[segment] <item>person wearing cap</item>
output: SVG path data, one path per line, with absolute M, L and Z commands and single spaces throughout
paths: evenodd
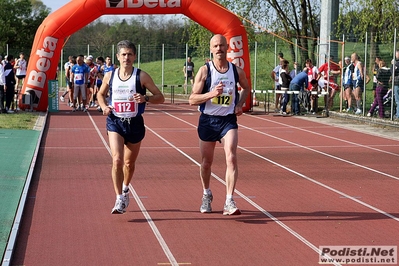
M 92 55 L 88 55 L 86 58 L 85 62 L 88 67 L 90 71 L 87 84 L 87 91 L 86 89 L 87 94 L 87 98 L 90 102 L 89 103 L 89 107 L 93 107 L 94 105 L 93 100 L 94 102 L 93 96 L 94 98 L 94 91 L 95 75 L 96 71 L 95 66 L 96 66 L 93 61 L 93 57 Z

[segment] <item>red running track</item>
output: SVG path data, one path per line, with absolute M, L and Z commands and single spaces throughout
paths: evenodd
M 239 118 L 239 176 L 235 198 L 242 215 L 228 217 L 221 215 L 226 192 L 223 182 L 225 167 L 222 145 L 217 145 L 211 184 L 214 197 L 212 214 L 199 213 L 202 191 L 199 175 L 199 152 L 196 128 L 198 113 L 195 108 L 184 104 L 177 105 L 165 104 L 156 106 L 149 105 L 144 115 L 147 128 L 132 184 L 133 191 L 127 213 L 123 215 L 110 215 L 115 197 L 110 176 L 111 162 L 105 128 L 105 117 L 96 111 L 72 113 L 67 108 L 49 116 L 13 258 L 12 265 L 319 265 L 319 246 L 337 245 L 364 246 L 399 246 L 399 167 L 399 141 L 319 123 L 317 119 L 309 120 L 300 118 L 245 114 Z

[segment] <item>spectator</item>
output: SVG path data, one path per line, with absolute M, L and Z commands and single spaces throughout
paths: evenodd
M 352 104 L 353 88 L 353 84 L 352 75 L 354 70 L 354 66 L 349 57 L 345 57 L 345 65 L 343 77 L 344 95 L 344 97 L 347 102 L 346 110 L 348 113 L 353 111 L 352 110 Z
M 321 82 L 317 84 L 327 92 L 328 90 L 328 101 L 327 98 L 327 94 L 324 98 L 326 108 L 331 109 L 333 105 L 333 102 L 336 92 L 339 91 L 339 87 L 337 83 L 336 84 L 336 79 L 335 77 L 341 73 L 340 67 L 341 66 L 333 61 L 334 58 L 331 54 L 330 59 L 330 61 L 325 63 L 319 67 L 318 72 L 317 78 L 316 79 Z
M 11 105 L 14 99 L 15 91 L 15 83 L 16 85 L 15 75 L 13 69 L 13 64 L 15 61 L 14 57 L 11 55 L 7 55 L 6 59 L 6 63 L 4 67 L 5 77 L 6 105 L 6 109 L 7 113 L 14 113 L 11 109 Z
M 84 58 L 81 54 L 77 58 L 77 64 L 74 65 L 71 70 L 71 79 L 73 80 L 74 84 L 74 104 L 77 103 L 79 110 L 81 107 L 84 112 L 87 112 L 87 108 L 86 106 L 87 100 L 86 87 L 88 79 L 88 76 L 90 71 L 86 64 L 84 64 Z M 82 108 L 80 105 L 80 101 L 78 99 L 78 98 L 80 92 L 81 94 L 83 104 Z M 74 113 L 76 110 L 76 106 L 74 106 L 73 109 Z
M 194 69 L 194 64 L 191 60 L 191 57 L 187 57 L 187 61 L 184 63 L 183 67 L 183 71 L 185 79 L 184 84 L 184 93 L 186 93 L 188 78 L 190 81 L 191 85 L 193 85 L 194 81 L 194 74 L 195 76 Z
M 4 105 L 5 87 L 5 74 L 3 65 L 0 62 L 0 113 L 7 113 L 5 108 Z M 2 58 L 0 55 L 0 60 L 1 62 Z
M 112 63 L 112 60 L 110 56 L 106 56 L 105 60 L 105 64 L 103 68 L 103 71 L 104 75 L 108 72 L 109 72 L 117 68 L 117 66 L 116 65 Z
M 88 67 L 90 71 L 89 73 L 89 77 L 87 83 L 87 92 L 86 90 L 87 96 L 87 100 L 89 101 L 89 105 L 84 107 L 86 107 L 86 108 L 90 107 L 94 107 L 94 92 L 95 80 L 96 70 L 95 66 L 96 66 L 93 61 L 93 59 L 94 59 L 92 55 L 90 55 L 86 57 L 85 63 Z
M 105 60 L 105 64 L 103 66 L 103 75 L 104 77 L 106 73 L 112 71 L 117 68 L 117 65 L 113 64 L 112 61 L 111 57 L 110 56 L 106 56 Z M 102 110 L 100 104 L 97 108 L 98 111 L 101 112 L 102 112 Z
M 384 94 L 385 96 L 388 91 L 389 87 L 389 83 L 392 74 L 391 71 L 386 65 L 385 61 L 381 60 L 380 59 L 376 77 L 377 83 L 376 92 L 376 96 L 372 105 L 367 115 L 370 117 L 373 113 L 378 104 L 378 110 L 379 116 L 380 118 L 384 118 L 384 109 L 383 100 Z
M 63 102 L 65 101 L 65 97 L 67 93 L 68 94 L 69 100 L 69 106 L 72 107 L 73 105 L 73 83 L 71 79 L 71 70 L 73 65 L 76 64 L 76 57 L 75 57 L 71 55 L 68 58 L 68 63 L 67 61 L 64 65 L 65 76 L 66 86 L 67 90 L 60 96 L 60 100 Z
M 378 81 L 377 83 L 377 78 L 376 78 L 379 67 L 379 62 L 381 61 L 381 57 L 377 56 L 375 59 L 373 71 L 373 89 L 372 87 L 373 92 L 373 96 L 375 99 L 376 95 L 376 88 L 378 84 L 377 85 Z
M 307 86 L 308 91 L 311 91 L 313 88 L 311 82 L 312 80 L 317 79 L 319 72 L 318 68 L 315 66 L 313 64 L 311 59 L 307 59 L 305 62 L 306 67 L 308 70 L 308 88 Z
M 288 102 L 289 102 L 289 95 L 287 94 L 292 78 L 290 74 L 288 74 L 288 68 L 289 62 L 283 58 L 282 63 L 279 78 L 279 82 L 281 87 L 281 91 L 283 91 L 286 93 L 282 94 L 282 107 L 280 111 L 281 114 L 286 115 L 287 113 L 286 107 Z
M 300 115 L 300 104 L 298 94 L 298 92 L 304 91 L 308 86 L 309 81 L 308 80 L 308 68 L 305 67 L 302 72 L 298 73 L 292 80 L 289 87 L 290 91 L 294 91 L 293 96 L 291 103 L 291 108 L 293 115 Z
M 16 74 L 15 72 L 16 78 L 16 90 L 17 88 L 17 91 L 21 81 L 21 85 L 22 85 L 26 76 L 27 66 L 27 62 L 24 57 L 24 53 L 22 51 L 19 55 L 19 59 L 16 60 L 14 67 L 15 70 L 16 68 Z
M 275 67 L 271 73 L 271 77 L 274 81 L 274 86 L 275 91 L 277 91 L 281 90 L 281 86 L 279 82 L 279 76 L 281 68 L 282 60 L 284 60 L 283 53 L 281 52 L 279 53 L 278 54 L 279 64 Z M 275 93 L 275 112 L 279 112 L 281 108 L 281 99 L 282 95 L 279 93 Z
M 354 52 L 351 56 L 351 60 L 354 66 L 354 70 L 352 74 L 353 86 L 353 93 L 355 98 L 356 104 L 356 110 L 355 114 L 361 114 L 362 112 L 361 106 L 362 102 L 362 94 L 364 90 L 364 75 L 363 68 L 364 70 L 363 64 L 360 60 L 359 54 L 355 53 Z
M 312 114 L 316 114 L 316 113 L 318 110 L 318 98 L 319 86 L 319 82 L 315 79 L 313 79 L 310 83 L 312 88 L 311 91 L 308 91 L 309 95 L 310 108 L 309 112 Z
M 104 58 L 101 56 L 100 56 L 96 58 L 96 65 L 94 71 L 95 77 L 95 81 L 93 95 L 93 99 L 91 107 L 96 107 L 99 106 L 95 103 L 97 99 L 97 94 L 102 84 L 103 77 L 104 75 L 103 71 L 105 62 Z
M 292 78 L 294 78 L 296 76 L 297 72 L 297 65 L 298 65 L 296 61 L 295 63 L 294 61 L 293 68 L 290 72 L 291 79 Z
M 395 58 L 393 62 L 392 63 L 391 72 L 394 73 L 394 97 L 396 104 L 396 119 L 399 119 L 399 50 L 396 50 L 395 54 Z

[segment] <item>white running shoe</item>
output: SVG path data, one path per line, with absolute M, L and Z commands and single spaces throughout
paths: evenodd
M 355 113 L 357 115 L 359 115 L 363 112 L 359 109 L 357 109 Z
M 61 102 L 65 102 L 65 98 L 62 96 L 60 96 L 60 98 Z
M 210 213 L 212 212 L 211 203 L 213 199 L 213 195 L 211 194 L 204 194 L 202 198 L 202 203 L 200 208 L 200 212 L 203 213 Z
M 126 191 L 128 192 L 124 191 L 123 190 L 122 196 L 123 194 L 123 198 L 122 200 L 124 204 L 124 208 L 123 211 L 125 212 L 127 207 L 129 206 L 129 190 Z
M 115 205 L 111 212 L 111 214 L 123 214 L 125 211 L 125 205 L 123 201 L 124 200 L 118 199 L 117 199 L 115 203 Z
M 231 200 L 227 205 L 225 204 L 224 206 L 223 215 L 240 215 L 241 213 L 241 212 L 237 207 L 234 200 Z

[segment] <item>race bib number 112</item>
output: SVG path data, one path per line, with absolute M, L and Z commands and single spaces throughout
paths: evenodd
M 226 107 L 230 106 L 232 100 L 232 96 L 227 94 L 223 94 L 216 97 L 212 98 L 212 104 L 219 105 Z
M 114 105 L 115 111 L 119 113 L 130 112 L 135 112 L 135 103 L 133 102 L 115 102 Z

